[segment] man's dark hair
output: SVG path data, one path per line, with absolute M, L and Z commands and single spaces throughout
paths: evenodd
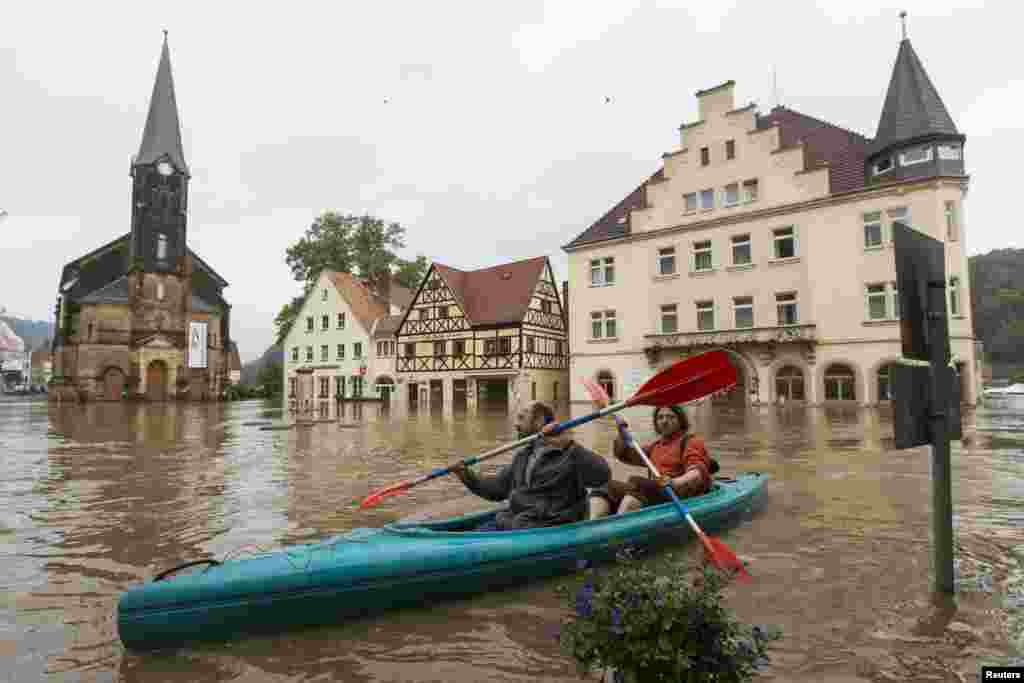
M 533 404 L 531 414 L 531 418 L 534 420 L 541 417 L 545 424 L 552 422 L 555 418 L 554 410 L 546 404 L 538 401 Z
M 681 429 L 684 432 L 688 431 L 690 427 L 688 417 L 685 411 L 681 406 L 675 405 L 671 405 L 667 406 L 659 406 L 654 409 L 653 414 L 653 421 L 656 425 L 658 419 L 659 411 L 667 409 L 674 413 L 677 417 L 680 423 Z

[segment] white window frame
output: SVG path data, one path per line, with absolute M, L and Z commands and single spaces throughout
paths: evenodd
M 684 201 L 684 213 L 696 213 L 699 207 L 699 198 L 697 192 L 692 192 L 683 195 Z M 692 208 L 691 205 L 691 199 L 692 201 Z
M 737 182 L 726 184 L 723 190 L 723 207 L 733 207 L 740 204 L 740 184 Z M 730 188 L 732 188 L 733 197 L 730 201 Z
M 321 331 L 330 331 L 330 316 L 325 314 L 321 316 Z
M 899 296 L 898 293 L 897 283 L 894 281 L 889 283 L 889 288 L 892 300 L 890 312 L 893 320 L 898 320 L 900 317 Z
M 313 353 L 313 345 L 306 345 L 306 362 L 313 362 L 314 358 Z
M 691 242 L 691 272 L 698 273 L 712 272 L 714 269 L 713 246 L 711 238 L 698 241 Z M 699 267 L 698 260 L 698 256 L 703 256 L 707 255 L 708 262 L 706 267 Z
M 328 291 L 326 288 L 322 289 L 322 301 L 327 301 L 328 297 Z
M 338 330 L 344 330 L 346 325 L 346 315 L 343 311 L 337 314 L 337 318 L 336 323 Z
M 959 240 L 959 227 L 957 206 L 957 202 L 953 200 L 949 200 L 944 203 L 944 214 L 946 222 L 947 241 L 953 242 Z
M 949 315 L 952 317 L 963 317 L 962 307 L 960 280 L 960 276 L 953 276 L 949 278 Z
M 659 329 L 661 334 L 674 334 L 679 332 L 678 306 L 674 303 L 670 304 L 664 304 L 660 306 Z M 673 321 L 671 325 L 666 324 L 669 320 Z
M 336 359 L 340 361 L 345 360 L 345 344 L 336 344 Z
M 700 191 L 700 211 L 712 211 L 715 207 L 715 192 L 714 188 L 708 188 Z M 710 196 L 710 205 L 707 204 L 706 199 Z
M 753 296 L 744 296 L 742 297 L 734 297 L 733 301 L 734 317 L 734 325 L 735 329 L 750 329 L 754 327 L 754 319 Z M 741 326 L 739 323 L 739 314 L 741 310 L 749 311 L 750 319 L 750 324 Z
M 678 264 L 676 258 L 676 250 L 675 246 L 658 247 L 657 255 L 656 271 L 658 276 L 670 276 L 678 273 Z M 666 262 L 670 262 L 671 268 L 666 271 Z
M 756 179 L 748 179 L 742 182 L 743 203 L 748 204 L 757 201 L 759 197 L 759 181 Z
M 291 361 L 294 362 L 299 362 L 299 346 L 292 346 Z
M 779 327 L 782 327 L 800 324 L 798 294 L 791 291 L 789 292 L 779 292 L 775 294 L 777 314 L 777 322 Z M 792 306 L 794 311 L 793 322 L 783 322 L 784 316 L 782 314 L 783 308 Z
M 885 174 L 891 172 L 896 166 L 895 159 L 891 156 L 885 158 L 889 161 L 889 166 L 881 171 L 879 168 L 879 162 L 875 162 L 872 166 L 872 173 L 876 176 Z
M 615 258 L 613 256 L 590 259 L 590 286 L 594 287 L 601 286 L 609 286 L 615 284 Z
M 605 310 L 591 312 L 591 320 L 590 339 L 594 340 L 611 339 L 618 339 L 616 310 L 607 309 Z M 597 322 L 597 335 L 594 334 L 595 330 L 594 322 Z
M 730 240 L 732 247 L 732 261 L 734 266 L 744 266 L 753 264 L 752 241 L 750 233 L 731 235 Z M 748 260 L 744 262 L 738 262 L 736 259 L 736 249 L 745 245 L 748 247 Z
M 736 159 L 736 143 L 735 139 L 730 139 L 725 142 L 725 160 L 732 160 Z
M 306 316 L 306 333 L 315 332 L 315 318 L 312 316 Z
M 363 359 L 362 350 L 362 342 L 355 342 L 353 345 L 353 359 Z
M 872 212 L 866 212 L 862 214 L 862 218 L 864 245 L 864 250 L 876 250 L 884 247 L 886 237 L 882 217 L 882 211 L 874 211 Z M 868 229 L 877 225 L 878 233 L 878 240 L 877 244 L 869 243 L 868 236 Z
M 800 257 L 799 256 L 796 225 L 791 225 L 773 229 L 772 234 L 773 239 L 772 248 L 773 260 L 783 261 Z M 779 244 L 786 240 L 792 240 L 792 248 L 793 254 L 790 256 L 779 256 Z M 786 231 L 790 231 L 789 234 L 780 234 Z
M 864 290 L 865 302 L 865 310 L 866 320 L 874 322 L 877 321 L 882 321 L 890 319 L 889 300 L 890 297 L 886 283 L 881 282 L 867 283 Z M 881 300 L 881 315 L 874 315 L 872 308 L 872 303 Z
M 951 145 L 938 145 L 938 158 L 941 160 L 962 160 L 962 150 L 961 145 L 957 144 Z
M 899 156 L 900 165 L 905 167 L 932 161 L 934 152 L 931 146 L 925 147 L 917 147 L 900 153 Z M 908 154 L 921 153 L 921 158 L 915 159 L 911 158 L 908 162 Z
M 716 329 L 716 317 L 715 304 L 713 300 L 701 300 L 695 302 L 696 316 L 696 327 L 697 331 L 702 332 L 714 331 Z M 710 327 L 702 326 L 702 314 L 710 314 Z

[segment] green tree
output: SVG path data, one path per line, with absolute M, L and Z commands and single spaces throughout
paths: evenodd
M 281 363 L 276 362 L 272 362 L 260 370 L 257 376 L 257 384 L 262 386 L 264 391 L 264 396 L 279 396 L 283 391 L 283 368 Z
M 276 329 L 276 343 L 282 343 L 294 324 L 304 301 L 323 270 L 349 272 L 376 283 L 387 272 L 402 285 L 411 289 L 418 286 L 428 267 L 426 257 L 420 254 L 413 262 L 398 258 L 396 251 L 404 247 L 405 228 L 394 222 L 388 223 L 370 215 L 356 216 L 326 210 L 314 220 L 301 239 L 286 249 L 286 261 L 296 281 L 303 283 L 303 292 L 282 307 L 274 321 Z

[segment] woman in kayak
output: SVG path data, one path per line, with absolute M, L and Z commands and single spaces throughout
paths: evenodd
M 655 431 L 661 436 L 657 441 L 642 446 L 644 453 L 661 475 L 657 478 L 637 476 L 631 476 L 627 482 L 610 481 L 607 486 L 593 489 L 589 495 L 589 517 L 593 519 L 606 516 L 614 509 L 620 514 L 639 509 L 645 506 L 668 502 L 670 498 L 663 488 L 670 484 L 679 498 L 701 495 L 710 490 L 713 466 L 702 438 L 689 433 L 689 420 L 682 407 L 673 406 L 655 408 L 653 416 Z M 617 435 L 613 447 L 613 454 L 621 463 L 647 468 L 635 449 L 627 447 Z
M 611 472 L 606 460 L 575 443 L 568 432 L 553 436 L 546 435 L 517 452 L 512 462 L 493 476 L 479 476 L 461 464 L 450 470 L 470 491 L 483 498 L 493 501 L 509 501 L 508 509 L 499 511 L 493 521 L 474 531 L 505 530 L 551 526 L 578 521 L 584 518 L 587 505 L 587 487 L 603 487 L 609 483 Z M 554 421 L 554 411 L 545 403 L 533 402 L 517 412 L 515 425 L 520 438 L 544 431 L 546 426 Z

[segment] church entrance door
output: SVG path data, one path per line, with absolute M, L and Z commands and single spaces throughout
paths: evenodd
M 111 367 L 105 372 L 103 382 L 103 395 L 105 400 L 113 401 L 117 401 L 121 400 L 124 386 L 124 373 L 118 368 Z
M 152 401 L 166 401 L 167 381 L 168 371 L 165 363 L 160 360 L 154 360 L 147 366 L 146 373 L 146 394 L 148 399 Z

